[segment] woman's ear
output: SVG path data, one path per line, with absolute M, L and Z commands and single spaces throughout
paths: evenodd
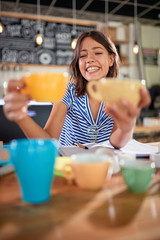
M 113 66 L 114 60 L 114 55 L 112 54 L 110 55 L 109 56 L 109 65 L 110 67 Z

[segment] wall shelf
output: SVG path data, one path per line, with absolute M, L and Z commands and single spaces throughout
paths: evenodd
M 102 27 L 101 31 L 105 34 L 107 34 L 115 44 L 120 57 L 120 66 L 122 67 L 126 67 L 130 66 L 130 64 L 128 60 L 128 46 L 130 42 L 129 37 L 128 31 L 128 27 L 125 25 L 120 25 L 115 27 L 111 26 L 106 26 Z

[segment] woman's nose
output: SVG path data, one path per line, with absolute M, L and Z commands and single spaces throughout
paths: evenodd
M 95 61 L 94 58 L 93 54 L 88 54 L 87 61 L 86 59 L 87 63 L 94 62 Z

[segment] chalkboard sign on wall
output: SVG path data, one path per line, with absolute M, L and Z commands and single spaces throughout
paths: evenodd
M 69 65 L 72 59 L 73 55 L 73 51 L 71 48 L 71 34 L 73 26 L 71 23 L 41 20 L 40 23 L 40 29 L 43 36 L 44 41 L 42 45 L 38 46 L 35 41 L 36 36 L 37 32 L 37 20 L 35 19 L 15 17 L 1 16 L 1 20 L 3 24 L 4 30 L 2 34 L 0 34 L 0 63 L 11 63 L 30 64 L 53 65 Z M 76 26 L 77 37 L 83 32 L 97 28 L 95 25 L 80 25 L 80 24 Z

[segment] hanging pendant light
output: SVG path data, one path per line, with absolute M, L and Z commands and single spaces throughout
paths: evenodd
M 0 21 L 0 35 L 3 31 L 3 26 L 1 20 Z
M 37 45 L 41 45 L 43 43 L 43 39 L 42 35 L 40 31 L 40 0 L 37 0 L 37 20 L 38 18 L 37 23 L 37 30 L 36 43 Z
M 3 26 L 1 19 L 0 17 L 0 35 L 2 33 L 4 29 Z M 0 13 L 1 11 L 1 0 L 0 1 Z
M 76 47 L 77 42 L 77 38 L 73 38 L 71 42 L 71 48 L 74 50 Z
M 137 39 L 138 39 L 138 35 L 137 37 L 138 31 L 137 16 L 137 0 L 134 0 L 134 31 L 135 29 L 134 33 L 134 37 L 135 39 L 133 47 L 133 52 L 136 56 L 139 52 L 139 47 Z
M 139 52 L 139 46 L 137 42 L 138 41 L 135 41 L 133 47 L 133 52 L 136 56 Z
M 108 32 L 109 20 L 109 16 L 108 12 L 109 14 L 109 9 L 108 0 L 105 0 L 105 14 L 104 18 L 105 24 L 104 22 L 105 27 L 104 30 L 104 34 L 106 34 L 107 36 Z
M 41 45 L 43 43 L 43 39 L 41 34 L 40 31 L 37 31 L 36 41 L 37 45 Z
M 76 0 L 72 0 L 72 6 L 73 20 L 73 28 L 71 34 L 71 48 L 74 50 L 76 46 L 77 40 L 76 24 Z

